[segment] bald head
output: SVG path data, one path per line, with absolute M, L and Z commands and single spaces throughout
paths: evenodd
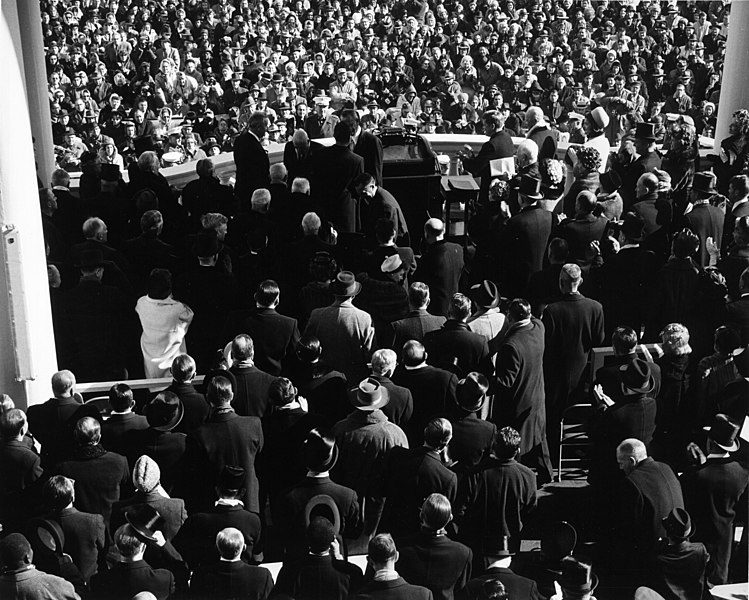
M 637 197 L 641 197 L 657 191 L 659 183 L 658 177 L 652 173 L 643 173 L 638 180 L 636 186 Z
M 639 463 L 648 458 L 646 446 L 643 442 L 635 438 L 628 438 L 621 442 L 617 448 L 616 455 L 617 461 L 621 470 L 627 475 L 636 469 Z
M 425 236 L 429 243 L 440 240 L 444 237 L 445 229 L 445 225 L 442 220 L 435 218 L 431 218 L 425 223 L 424 230 Z
M 309 137 L 306 131 L 302 129 L 299 129 L 294 132 L 292 139 L 292 143 L 295 149 L 300 150 L 300 149 L 304 150 L 308 149 L 309 145 Z
M 541 108 L 536 106 L 532 106 L 527 110 L 526 115 L 526 127 L 532 127 L 538 123 L 542 122 L 544 119 L 544 114 Z

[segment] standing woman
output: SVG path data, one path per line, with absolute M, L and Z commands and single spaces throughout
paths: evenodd
M 135 306 L 142 325 L 141 348 L 143 355 L 146 378 L 159 378 L 169 376 L 171 366 L 174 358 L 178 355 L 187 353 L 185 336 L 193 318 L 193 311 L 186 305 L 172 298 L 172 288 L 171 273 L 165 269 L 154 269 L 149 276 L 147 295 L 140 298 Z

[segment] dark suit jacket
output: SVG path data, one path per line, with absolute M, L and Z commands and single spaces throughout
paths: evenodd
M 483 144 L 478 154 L 471 159 L 467 159 L 463 161 L 463 167 L 473 175 L 481 178 L 481 185 L 479 195 L 479 201 L 484 202 L 488 201 L 489 191 L 489 186 L 492 179 L 490 173 L 490 161 L 503 158 L 511 158 L 514 154 L 514 147 L 511 136 L 503 130 L 497 132 L 489 138 L 489 140 Z
M 430 289 L 431 302 L 428 308 L 429 312 L 435 315 L 446 316 L 450 299 L 458 290 L 459 282 L 464 266 L 463 248 L 457 244 L 443 240 L 430 245 L 420 259 L 417 269 L 414 274 L 413 281 L 420 281 L 427 284 Z
M 389 403 L 382 409 L 390 421 L 405 430 L 413 414 L 413 400 L 411 392 L 409 389 L 396 384 L 388 377 L 374 375 L 369 376 L 378 381 L 389 393 Z
M 651 576 L 648 586 L 656 591 L 667 600 L 692 599 L 696 600 L 713 598 L 706 585 L 706 567 L 709 559 L 713 559 L 713 554 L 709 554 L 703 544 L 686 541 L 673 545 L 662 544 L 649 569 Z
M 87 582 L 97 571 L 97 561 L 99 552 L 105 548 L 105 524 L 102 516 L 98 514 L 92 514 L 81 512 L 74 508 L 66 508 L 52 516 L 60 525 L 65 537 L 64 552 L 70 555 L 73 561 Z
M 472 551 L 466 546 L 450 539 L 445 535 L 437 536 L 424 532 L 419 533 L 402 542 L 399 547 L 399 559 L 395 566 L 398 573 L 414 585 L 421 585 L 431 590 L 435 599 L 450 600 L 461 592 L 470 578 L 471 573 Z
M 707 237 L 712 237 L 716 244 L 722 239 L 725 216 L 719 208 L 705 203 L 695 205 L 693 209 L 683 217 L 683 225 L 687 227 L 700 238 L 700 247 L 698 257 L 701 266 L 704 267 L 709 264 L 709 256 L 706 246 L 706 241 Z
M 55 472 L 75 480 L 75 499 L 76 505 L 81 511 L 102 515 L 105 524 L 109 523 L 113 504 L 120 499 L 121 490 L 129 491 L 131 487 L 129 471 L 127 461 L 123 456 L 110 452 L 102 451 L 101 446 L 96 446 L 94 451 L 89 452 L 85 455 L 78 452 L 70 459 L 57 465 Z
M 127 457 L 130 465 L 134 466 L 139 457 L 145 454 L 157 462 L 161 470 L 161 483 L 168 492 L 172 492 L 181 479 L 185 466 L 183 461 L 186 447 L 186 435 L 175 431 L 163 432 L 151 428 L 143 430 L 134 430 L 127 433 L 124 438 L 127 449 Z
M 335 145 L 320 150 L 314 157 L 314 170 L 315 174 L 312 188 L 317 199 L 322 202 L 329 218 L 339 232 L 350 233 L 358 231 L 359 227 L 359 217 L 357 203 L 352 197 L 354 180 L 364 171 L 364 160 L 346 147 Z
M 631 355 L 614 356 L 607 364 L 596 371 L 594 381 L 594 385 L 601 384 L 605 394 L 612 398 L 617 403 L 623 396 L 621 385 L 621 374 L 620 367 L 627 365 L 632 361 L 639 357 L 636 353 Z M 659 366 L 655 363 L 648 363 L 654 380 L 654 387 L 650 395 L 653 398 L 657 398 L 659 394 L 661 385 L 661 371 Z
M 283 361 L 293 355 L 300 336 L 296 319 L 278 313 L 275 309 L 267 308 L 257 308 L 253 310 L 235 311 L 228 316 L 226 329 L 224 339 L 231 339 L 241 333 L 248 333 L 254 341 L 255 355 L 254 360 L 257 368 L 273 376 L 281 375 Z
M 175 589 L 174 577 L 171 572 L 165 569 L 153 569 L 143 560 L 132 563 L 116 563 L 110 570 L 97 574 L 93 579 L 91 584 L 93 598 L 104 600 L 129 600 L 140 592 L 149 591 L 159 600 L 165 600 L 173 594 Z
M 649 457 L 639 463 L 635 469 L 625 478 L 619 498 L 620 504 L 619 518 L 617 520 L 618 536 L 623 548 L 631 557 L 634 549 L 634 558 L 642 560 L 655 551 L 657 539 L 666 535 L 661 522 L 673 508 L 684 508 L 681 486 L 670 466 L 656 461 Z
M 362 214 L 362 231 L 372 239 L 375 239 L 375 227 L 378 219 L 387 219 L 393 223 L 396 239 L 397 242 L 404 245 L 408 243 L 408 228 L 404 214 L 398 202 L 392 194 L 382 187 L 378 187 L 373 198 L 367 201 L 368 205 L 366 215 Z
M 123 251 L 133 267 L 133 285 L 137 295 L 146 293 L 149 274 L 155 268 L 165 268 L 174 271 L 178 261 L 178 253 L 175 247 L 156 237 L 144 235 L 140 235 L 123 243 Z
M 407 317 L 398 321 L 391 323 L 395 333 L 393 348 L 397 353 L 401 351 L 405 342 L 412 339 L 423 343 L 425 334 L 438 329 L 445 323 L 446 319 L 444 316 L 431 315 L 426 309 L 419 309 L 410 311 Z
M 263 417 L 270 408 L 270 402 L 268 396 L 268 390 L 275 377 L 261 370 L 255 366 L 235 365 L 230 370 L 236 379 L 237 385 L 232 405 L 239 415 L 244 416 Z
M 381 140 L 373 134 L 362 130 L 352 151 L 363 158 L 363 171 L 368 173 L 374 177 L 378 186 L 382 186 L 383 182 L 383 148 Z
M 536 582 L 531 579 L 513 573 L 511 569 L 499 567 L 493 567 L 484 572 L 481 576 L 472 579 L 467 583 L 465 593 L 462 597 L 468 600 L 477 600 L 483 597 L 483 586 L 486 581 L 497 579 L 503 583 L 508 598 L 520 598 L 530 600 L 539 600 L 540 597 Z
M 537 205 L 533 205 L 522 209 L 520 213 L 512 217 L 507 223 L 504 234 L 506 246 L 512 258 L 506 262 L 508 274 L 512 274 L 513 283 L 520 294 L 524 290 L 532 274 L 542 270 L 546 250 L 554 223 L 554 214 Z
M 423 443 L 423 429 L 432 417 L 444 414 L 455 406 L 455 394 L 458 378 L 454 373 L 429 365 L 425 365 L 416 369 L 409 369 L 399 366 L 392 377 L 394 383 L 410 390 L 413 401 L 413 412 L 407 425 L 404 430 L 409 438 L 409 447 L 417 447 Z
M 125 455 L 127 451 L 127 447 L 124 441 L 129 431 L 136 430 L 143 430 L 148 428 L 148 422 L 145 416 L 132 412 L 124 414 L 113 414 L 101 425 L 101 444 L 108 450 L 120 454 Z
M 187 434 L 194 430 L 205 422 L 208 417 L 210 407 L 203 394 L 198 392 L 191 383 L 181 383 L 174 380 L 171 385 L 165 390 L 175 393 L 180 399 L 184 407 L 184 415 L 181 421 L 175 429 L 175 431 Z
M 749 296 L 744 295 L 741 299 L 728 303 L 726 309 L 727 313 L 726 324 L 735 326 L 741 333 L 742 345 L 746 346 L 749 345 Z
M 358 566 L 341 560 L 336 560 L 328 556 L 308 555 L 294 562 L 285 562 L 277 577 L 276 585 L 274 589 L 275 593 L 284 594 L 297 600 L 314 600 L 318 599 L 335 600 L 345 600 L 360 587 L 363 577 L 362 573 Z
M 198 569 L 193 576 L 190 587 L 192 597 L 201 599 L 210 597 L 225 600 L 240 598 L 248 600 L 266 600 L 273 589 L 273 581 L 271 573 L 266 568 L 249 565 L 241 561 L 228 562 L 219 561 Z
M 16 519 L 21 520 L 32 512 L 29 508 L 29 504 L 38 494 L 38 487 L 44 473 L 39 455 L 23 441 L 9 440 L 2 440 L 0 444 L 0 519 L 7 524 L 13 523 Z
M 189 435 L 187 447 L 188 464 L 194 476 L 193 482 L 201 482 L 201 486 L 194 484 L 196 505 L 212 503 L 214 489 L 225 465 L 241 466 L 246 471 L 245 494 L 242 499 L 247 510 L 257 513 L 260 509 L 258 494 L 258 482 L 255 470 L 255 456 L 262 450 L 264 439 L 260 419 L 256 417 L 242 417 L 231 411 L 215 414 L 202 426 Z
M 413 534 L 419 531 L 420 521 L 420 509 L 425 499 L 432 493 L 440 493 L 453 503 L 457 493 L 457 476 L 442 463 L 438 454 L 429 448 L 424 446 L 412 449 L 397 447 L 392 449 L 387 459 L 385 489 L 386 500 L 382 524 L 383 530 L 392 533 L 395 537 Z
M 250 131 L 245 131 L 236 138 L 233 145 L 234 161 L 237 167 L 236 172 L 235 196 L 247 202 L 255 190 L 261 188 L 267 188 L 270 182 L 269 170 L 270 166 L 268 155 L 259 140 Z
M 497 427 L 494 423 L 480 419 L 472 412 L 467 414 L 461 410 L 455 408 L 453 412 L 462 412 L 461 416 L 452 418 L 453 435 L 448 446 L 448 451 L 450 459 L 455 462 L 451 468 L 461 476 L 466 474 L 479 464 L 484 457 L 488 457 L 495 439 Z
M 555 158 L 557 143 L 555 132 L 548 126 L 534 128 L 527 137 L 537 143 L 539 151 L 539 161 L 548 158 Z
M 29 431 L 41 445 L 41 452 L 42 466 L 49 469 L 66 458 L 72 450 L 72 428 L 79 419 L 85 416 L 92 416 L 100 420 L 99 411 L 94 407 L 80 404 L 74 397 L 51 399 L 42 404 L 29 406 L 27 413 Z
M 722 255 L 726 255 L 730 247 L 734 243 L 733 236 L 733 232 L 735 228 L 736 219 L 745 216 L 749 216 L 749 202 L 745 202 L 739 205 L 728 209 L 726 213 L 723 229 L 723 235 L 720 247 Z
M 322 147 L 318 142 L 310 141 L 310 147 L 301 160 L 291 140 L 284 145 L 283 163 L 286 167 L 288 175 L 287 181 L 290 186 L 295 178 L 305 178 L 309 180 L 312 176 L 313 158 L 314 154 L 319 151 Z
M 428 354 L 428 363 L 446 369 L 451 369 L 462 377 L 473 371 L 478 371 L 489 377 L 493 369 L 487 341 L 485 337 L 470 331 L 468 324 L 453 320 L 448 320 L 440 329 L 427 333 L 424 338 L 424 345 Z M 454 366 L 457 358 L 457 372 Z
M 371 581 L 363 586 L 357 594 L 353 596 L 354 600 L 433 600 L 433 593 L 427 588 L 408 584 L 401 576 L 396 579 L 389 581 Z
M 608 221 L 604 216 L 597 217 L 591 214 L 566 220 L 561 224 L 559 233 L 561 237 L 567 241 L 569 246 L 569 260 L 584 261 L 586 253 L 592 241 L 601 241 L 607 229 Z

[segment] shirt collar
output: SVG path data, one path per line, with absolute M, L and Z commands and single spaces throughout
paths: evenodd
M 122 412 L 114 411 L 113 410 L 110 414 L 110 416 L 115 415 L 123 415 L 130 414 L 132 413 L 132 409 L 128 409 Z
M 405 370 L 409 371 L 412 370 L 416 370 L 424 368 L 428 365 L 424 362 L 419 365 L 413 366 L 404 365 Z
M 329 477 L 329 471 L 317 472 L 307 470 L 307 478 L 324 478 Z
M 215 506 L 239 506 L 244 507 L 243 501 L 236 499 L 230 499 L 220 498 L 215 502 Z
M 395 580 L 399 578 L 399 574 L 393 569 L 384 568 L 379 570 L 375 572 L 373 579 L 375 581 L 391 581 Z

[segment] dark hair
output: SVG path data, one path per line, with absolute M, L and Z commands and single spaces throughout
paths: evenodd
M 233 398 L 233 392 L 230 380 L 228 378 L 218 375 L 211 379 L 207 389 L 207 399 L 211 405 L 215 406 L 229 403 Z
M 520 434 L 514 429 L 510 427 L 504 427 L 497 432 L 494 442 L 493 449 L 495 456 L 500 459 L 509 459 L 514 457 L 520 448 L 521 440 Z
M 346 122 L 340 121 L 335 125 L 333 134 L 335 142 L 339 144 L 347 144 L 350 142 L 352 134 L 350 126 Z
M 27 421 L 25 413 L 19 409 L 13 408 L 0 415 L 0 438 L 8 440 L 17 437 L 21 432 Z
M 508 315 L 512 317 L 516 321 L 520 321 L 529 318 L 531 315 L 531 307 L 527 300 L 520 298 L 516 298 L 511 301 L 508 308 Z
M 311 363 L 315 360 L 319 359 L 322 353 L 322 347 L 320 341 L 316 336 L 309 334 L 305 334 L 299 341 L 296 350 L 297 356 L 302 362 Z
M 471 301 L 464 294 L 456 293 L 450 299 L 448 307 L 448 316 L 453 319 L 465 319 L 471 315 Z
M 629 354 L 634 350 L 638 342 L 638 337 L 636 332 L 630 327 L 624 326 L 620 326 L 615 329 L 612 335 L 612 346 L 616 354 Z
M 383 533 L 377 535 L 370 540 L 368 546 L 368 555 L 371 560 L 378 564 L 383 564 L 392 559 L 396 556 L 397 550 L 395 543 L 392 537 L 389 533 Z
M 42 492 L 45 503 L 48 509 L 54 511 L 59 511 L 64 509 L 74 500 L 74 487 L 70 479 L 61 475 L 55 475 L 48 480 L 45 484 Z
M 550 241 L 548 253 L 550 261 L 559 262 L 565 261 L 569 254 L 569 246 L 567 241 L 562 238 L 554 238 Z
M 322 516 L 315 516 L 310 521 L 306 534 L 308 544 L 311 552 L 320 553 L 329 549 L 332 542 L 335 538 L 336 533 L 334 525 L 326 518 Z
M 159 300 L 166 299 L 172 292 L 172 276 L 169 270 L 157 268 L 150 272 L 147 288 L 147 294 L 149 298 Z
M 375 182 L 375 178 L 371 174 L 364 172 L 359 175 L 354 181 L 354 188 L 356 189 L 363 188 L 370 184 L 370 183 Z
M 420 365 L 424 361 L 425 353 L 426 355 L 425 349 L 422 343 L 416 340 L 407 340 L 403 346 L 402 355 L 402 361 L 404 365 L 411 367 Z
M 123 412 L 132 407 L 133 405 L 133 392 L 129 385 L 122 383 L 117 383 L 110 388 L 108 395 L 111 408 L 116 412 Z
M 452 436 L 452 427 L 449 421 L 443 418 L 432 418 L 427 424 L 423 431 L 424 442 L 432 448 L 439 448 L 444 446 L 448 443 Z
M 277 282 L 269 279 L 261 282 L 259 285 L 255 294 L 255 301 L 262 306 L 266 307 L 271 305 L 278 300 L 280 294 L 280 290 Z
M 274 406 L 284 406 L 293 402 L 296 398 L 296 390 L 293 384 L 288 378 L 283 377 L 279 377 L 272 381 L 268 390 L 268 397 Z
M 193 358 L 186 354 L 181 354 L 174 358 L 172 363 L 171 370 L 172 375 L 175 380 L 181 383 L 185 382 L 193 378 L 196 372 L 196 364 Z

